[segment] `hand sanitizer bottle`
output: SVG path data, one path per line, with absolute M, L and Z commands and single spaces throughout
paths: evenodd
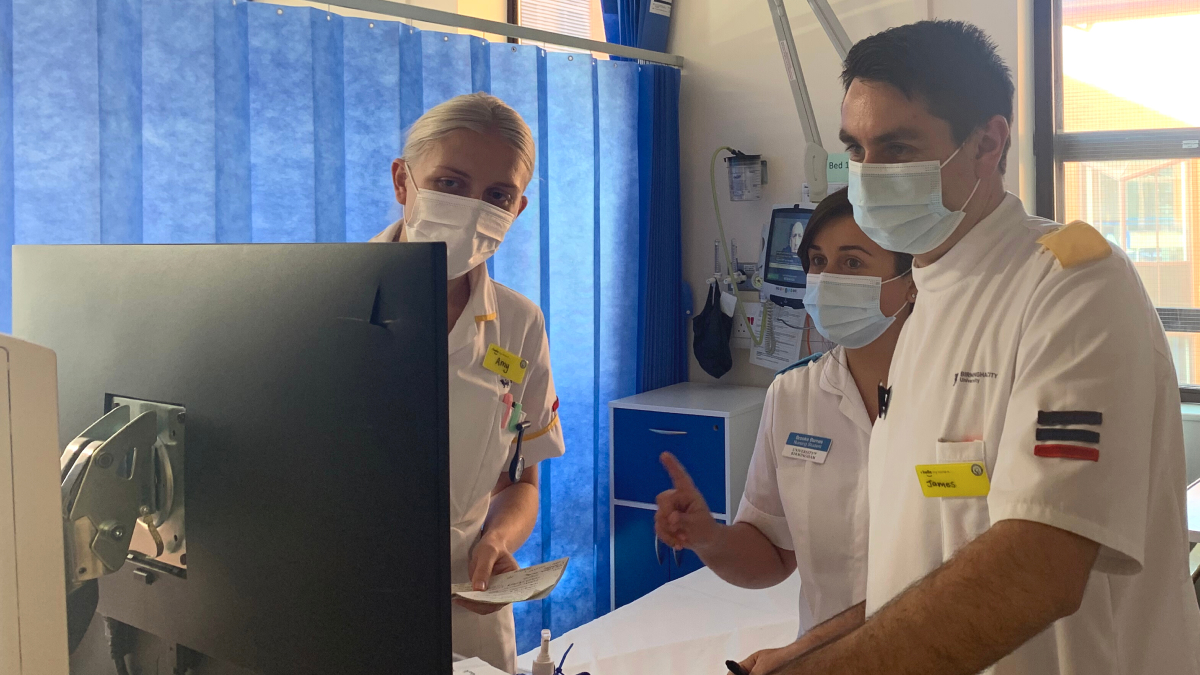
M 555 669 L 555 664 L 550 655 L 550 650 L 551 632 L 547 628 L 541 631 L 541 649 L 532 666 L 532 675 L 554 675 Z

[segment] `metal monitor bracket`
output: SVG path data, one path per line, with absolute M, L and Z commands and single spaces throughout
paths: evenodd
M 807 143 L 804 155 L 804 167 L 812 202 L 819 202 L 828 192 L 826 168 L 829 154 L 822 146 L 819 131 L 799 60 L 784 0 L 768 0 L 771 13 L 801 124 Z M 809 4 L 843 62 L 852 44 L 844 29 L 826 0 L 808 0 Z
M 185 411 L 182 407 L 119 397 L 108 397 L 109 412 L 70 442 L 60 459 L 67 590 L 73 591 L 88 581 L 118 571 L 128 559 L 139 561 L 142 565 L 186 577 L 186 542 L 183 515 L 183 476 Z

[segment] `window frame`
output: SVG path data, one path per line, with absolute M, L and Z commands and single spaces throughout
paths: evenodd
M 1200 159 L 1200 149 L 1195 142 L 1200 136 L 1200 127 L 1143 130 L 1063 132 L 1062 0 L 1033 0 L 1033 56 L 1034 120 L 1033 143 L 1035 186 L 1035 213 L 1042 217 L 1060 222 L 1065 213 L 1065 164 L 1069 162 Z M 1182 324 L 1200 324 L 1200 308 L 1157 308 L 1164 325 L 1175 332 L 1200 334 L 1200 330 Z M 1183 385 L 1180 390 L 1183 402 L 1200 403 L 1200 385 Z

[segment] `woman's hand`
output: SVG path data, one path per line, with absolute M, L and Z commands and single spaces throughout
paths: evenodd
M 659 539 L 676 550 L 687 548 L 698 551 L 712 543 L 717 537 L 721 527 L 712 516 L 705 500 L 678 459 L 670 453 L 663 453 L 660 460 L 673 481 L 673 489 L 666 490 L 656 497 L 658 509 L 655 516 L 655 531 Z
M 474 590 L 483 591 L 488 589 L 491 578 L 497 575 L 518 570 L 520 566 L 510 552 L 504 547 L 503 543 L 485 533 L 472 548 L 469 558 L 468 571 Z M 455 598 L 454 603 L 478 615 L 489 615 L 507 606 L 474 602 L 460 598 Z

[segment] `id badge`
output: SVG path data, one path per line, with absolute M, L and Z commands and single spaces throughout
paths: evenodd
M 786 441 L 783 454 L 787 457 L 822 464 L 826 461 L 832 442 L 830 438 L 793 432 L 789 434 Z
M 481 366 L 501 376 L 518 384 L 522 382 L 528 366 L 528 361 L 515 354 L 504 349 L 493 343 L 488 348 Z
M 990 491 L 990 481 L 983 462 L 963 462 L 942 464 L 916 465 L 916 471 L 924 496 L 928 498 L 941 497 L 975 497 L 986 496 Z

